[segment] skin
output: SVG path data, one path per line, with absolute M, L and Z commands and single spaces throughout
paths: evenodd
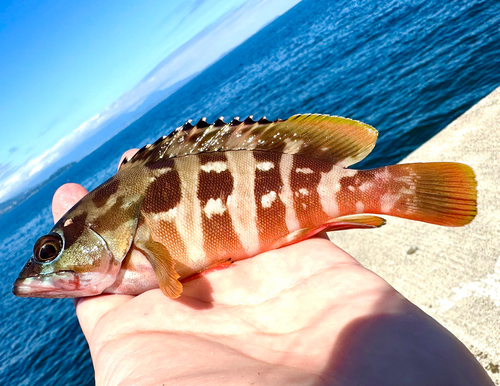
M 297 244 L 262 254 L 184 284 L 184 291 L 180 299 L 170 300 L 158 290 L 150 290 L 138 296 L 118 295 L 103 295 L 75 300 L 76 314 L 89 345 L 95 370 L 96 385 L 277 385 L 409 385 L 494 385 L 486 373 L 470 352 L 451 333 L 392 288 L 386 281 L 362 266 L 352 257 L 323 237 L 316 237 Z M 53 202 L 54 219 L 58 218 L 87 192 L 77 184 L 65 184 L 56 192 Z

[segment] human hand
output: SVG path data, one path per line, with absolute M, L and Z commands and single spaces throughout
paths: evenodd
M 250 259 L 234 263 L 230 268 L 211 273 L 199 279 L 185 283 L 182 296 L 175 300 L 165 297 L 159 289 L 148 291 L 138 296 L 118 295 L 103 295 L 76 300 L 77 316 L 90 348 L 95 371 L 96 385 L 224 385 L 228 384 L 289 385 L 494 385 L 472 355 L 453 335 L 394 290 L 389 284 L 326 239 L 313 238 L 294 245 L 261 254 Z M 61 187 L 53 198 L 54 217 L 59 217 L 87 192 L 79 185 L 68 184 Z

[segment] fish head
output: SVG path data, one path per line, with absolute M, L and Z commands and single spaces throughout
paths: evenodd
M 142 199 L 140 190 L 130 192 L 126 189 L 132 184 L 122 181 L 120 176 L 115 176 L 85 196 L 60 218 L 49 233 L 39 238 L 34 245 L 33 254 L 22 270 L 14 284 L 13 293 L 21 297 L 75 297 L 92 296 L 100 294 L 114 283 L 120 270 L 121 265 L 131 246 L 139 222 Z M 139 179 L 133 174 L 135 181 Z
M 76 297 L 97 295 L 114 282 L 120 265 L 116 260 L 105 239 L 88 224 L 84 222 L 80 225 L 76 225 L 66 218 L 55 225 L 51 232 L 41 237 L 36 241 L 33 251 L 33 255 L 25 265 L 14 284 L 13 292 L 16 296 L 25 297 Z

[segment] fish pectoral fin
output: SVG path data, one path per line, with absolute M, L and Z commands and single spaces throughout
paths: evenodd
M 175 262 L 165 246 L 160 243 L 150 239 L 149 241 L 136 243 L 136 247 L 143 252 L 152 266 L 158 281 L 160 288 L 165 295 L 171 298 L 178 298 L 181 294 L 183 290 L 183 286 L 179 280 L 180 276 L 175 269 Z
M 325 232 L 352 229 L 368 229 L 380 227 L 386 223 L 386 220 L 380 217 L 371 215 L 350 215 L 331 219 L 319 226 L 300 229 L 285 236 L 278 240 L 273 246 L 273 248 L 280 248 L 289 245 L 294 244 L 307 239 L 321 232 Z

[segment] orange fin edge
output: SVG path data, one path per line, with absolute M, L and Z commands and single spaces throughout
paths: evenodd
M 210 273 L 222 270 L 231 267 L 234 262 L 232 259 L 229 259 L 224 261 L 215 263 L 211 265 L 205 269 L 199 272 L 185 278 L 181 280 L 181 283 L 184 283 L 198 279 Z
M 328 220 L 328 221 L 316 227 L 306 228 L 300 229 L 281 238 L 274 244 L 272 249 L 280 248 L 286 246 L 294 244 L 307 239 L 321 232 L 324 232 L 353 229 L 369 229 L 381 227 L 386 223 L 386 220 L 380 217 L 372 215 L 352 215 L 350 216 L 344 216 Z
M 173 298 L 177 298 L 182 294 L 183 286 L 179 280 L 180 276 L 175 269 L 175 263 L 167 249 L 162 243 L 150 240 L 143 243 L 136 243 L 136 247 L 142 251 L 152 266 L 158 281 L 159 286 L 161 290 L 167 297 Z

